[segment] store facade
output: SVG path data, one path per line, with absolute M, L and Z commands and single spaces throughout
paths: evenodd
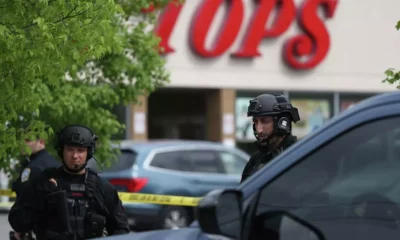
M 169 138 L 201 139 L 219 141 L 232 145 L 254 141 L 250 120 L 245 115 L 249 99 L 261 93 L 281 93 L 287 95 L 295 106 L 299 108 L 302 120 L 294 127 L 294 134 L 302 137 L 319 127 L 328 119 L 361 100 L 376 94 L 396 90 L 394 86 L 382 83 L 385 70 L 400 62 L 400 33 L 396 31 L 395 26 L 399 18 L 397 11 L 400 7 L 400 1 L 392 0 L 289 0 L 285 1 L 209 0 L 186 0 L 183 6 L 170 4 L 160 16 L 155 32 L 162 38 L 161 45 L 165 50 L 163 54 L 167 60 L 167 67 L 171 74 L 171 81 L 166 87 L 147 97 L 142 98 L 143 105 L 129 107 L 126 115 L 127 127 L 126 138 L 138 139 Z M 159 110 L 173 105 L 176 112 Z

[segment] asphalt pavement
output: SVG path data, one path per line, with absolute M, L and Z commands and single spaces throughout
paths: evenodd
M 3 210 L 1 207 L 1 203 L 0 205 L 0 238 L 1 240 L 5 239 L 9 239 L 9 231 L 13 230 L 12 229 L 8 222 L 8 213 L 6 209 Z
M 3 212 L 1 213 L 0 214 L 0 239 L 5 239 L 5 240 L 9 239 L 9 231 L 13 230 L 12 229 L 9 224 L 8 221 L 8 213 Z
M 6 213 L 0 213 L 0 239 L 9 239 L 9 231 L 12 230 L 8 222 L 8 214 Z

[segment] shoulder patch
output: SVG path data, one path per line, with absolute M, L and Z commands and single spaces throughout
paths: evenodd
M 29 168 L 25 168 L 21 174 L 21 182 L 25 182 L 28 181 L 31 171 L 31 169 Z

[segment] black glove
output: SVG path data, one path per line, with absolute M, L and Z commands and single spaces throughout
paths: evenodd
M 45 196 L 46 196 L 50 194 L 61 190 L 57 183 L 56 185 L 54 178 L 54 182 L 50 180 L 49 181 L 45 181 L 44 183 L 39 185 L 38 188 L 40 195 Z

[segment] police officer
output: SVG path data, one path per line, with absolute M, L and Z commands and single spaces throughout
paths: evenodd
M 38 138 L 34 140 L 25 140 L 26 144 L 31 151 L 30 156 L 25 152 L 22 154 L 26 156 L 26 161 L 23 165 L 23 169 L 20 174 L 16 181 L 12 185 L 12 190 L 16 192 L 17 196 L 20 191 L 26 184 L 23 183 L 28 182 L 41 174 L 45 169 L 49 168 L 60 167 L 61 163 L 57 160 L 51 155 L 50 155 L 46 149 L 45 140 Z
M 259 169 L 298 140 L 297 138 L 291 134 L 292 124 L 300 120 L 298 109 L 292 106 L 288 101 L 286 97 L 282 95 L 266 94 L 262 94 L 251 100 L 247 112 L 247 116 L 253 118 L 253 131 L 257 141 L 258 150 L 253 154 L 243 170 L 241 182 L 242 182 Z
M 45 170 L 41 176 L 32 184 L 29 192 L 24 191 L 11 208 L 8 219 L 12 228 L 19 232 L 23 232 L 33 229 L 38 240 L 45 239 L 51 240 L 56 239 L 84 239 L 100 237 L 106 235 L 113 235 L 129 233 L 127 218 L 116 190 L 109 182 L 99 177 L 96 173 L 86 167 L 87 160 L 94 156 L 97 137 L 88 127 L 80 125 L 68 125 L 60 132 L 56 146 L 57 151 L 62 160 L 63 167 Z
M 26 160 L 23 164 L 23 169 L 20 173 L 19 177 L 12 184 L 12 190 L 16 193 L 17 197 L 29 184 L 28 183 L 32 181 L 42 173 L 46 169 L 56 167 L 60 167 L 61 163 L 48 153 L 46 149 L 45 140 L 43 139 L 37 138 L 33 140 L 26 139 L 25 142 L 27 146 L 31 151 L 30 155 L 26 152 L 22 151 L 22 155 L 25 155 Z M 23 233 L 13 232 L 13 237 L 18 240 L 22 238 L 25 234 Z

